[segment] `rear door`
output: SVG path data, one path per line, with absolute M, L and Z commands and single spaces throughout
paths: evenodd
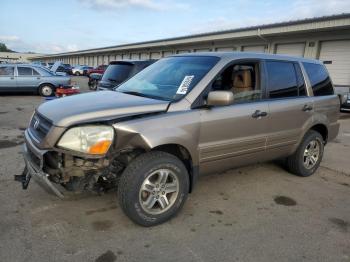
M 7 92 L 16 91 L 16 83 L 15 72 L 15 68 L 14 66 L 6 65 L 0 65 L 0 91 Z
M 313 98 L 308 96 L 305 83 L 299 63 L 287 61 L 277 61 L 269 60 L 265 62 L 265 70 L 267 77 L 267 85 L 266 96 L 268 100 L 269 108 L 268 126 L 269 126 L 267 141 L 267 152 L 270 158 L 281 157 L 291 153 L 299 141 L 308 122 L 312 121 L 313 109 Z
M 32 67 L 28 66 L 17 66 L 17 74 L 18 72 L 17 81 L 17 89 L 20 91 L 31 91 L 36 89 L 41 81 L 40 76 L 36 70 L 34 75 Z

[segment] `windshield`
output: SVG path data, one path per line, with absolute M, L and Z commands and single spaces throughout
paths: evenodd
M 185 56 L 181 57 L 172 57 L 164 58 L 153 64 L 148 67 L 118 87 L 117 91 L 125 93 L 171 101 L 175 101 L 180 99 L 186 95 L 212 68 L 217 63 L 219 59 L 218 57 L 204 56 Z
M 121 64 L 110 64 L 107 68 L 104 74 L 103 73 L 102 81 L 107 81 L 111 82 L 120 83 L 127 79 L 131 71 L 133 66 L 130 64 L 123 63 L 125 64 L 119 63 Z

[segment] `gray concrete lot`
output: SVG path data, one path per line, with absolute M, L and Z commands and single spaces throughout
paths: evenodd
M 201 178 L 180 214 L 168 223 L 152 228 L 143 228 L 132 223 L 122 212 L 118 204 L 115 192 L 110 192 L 101 196 L 93 195 L 78 196 L 69 200 L 62 201 L 48 194 L 32 181 L 27 191 L 22 190 L 19 183 L 13 181 L 13 174 L 20 174 L 25 166 L 19 149 L 23 139 L 23 130 L 27 125 L 33 109 L 43 101 L 41 97 L 28 95 L 15 95 L 11 96 L 0 96 L 0 261 L 96 261 L 100 262 L 123 261 L 350 261 L 350 114 L 341 116 L 341 130 L 337 139 L 327 145 L 322 166 L 313 177 L 305 178 L 293 176 L 274 163 L 259 164 Z M 75 78 L 84 91 L 86 88 L 86 78 Z

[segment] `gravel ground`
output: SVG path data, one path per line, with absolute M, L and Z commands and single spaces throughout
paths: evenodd
M 30 95 L 0 96 L 0 261 L 96 261 L 101 262 L 124 261 L 330 261 L 350 261 L 350 114 L 341 116 L 341 130 L 337 139 L 326 146 L 324 158 L 321 166 L 314 176 L 307 178 L 293 176 L 274 163 L 259 164 L 201 178 L 179 215 L 167 223 L 151 228 L 143 228 L 132 223 L 122 212 L 118 204 L 115 192 L 110 192 L 101 196 L 87 195 L 64 201 L 58 199 L 42 190 L 38 185 L 32 182 L 28 190 L 23 191 L 18 183 L 13 181 L 13 174 L 20 174 L 25 166 L 20 151 L 20 145 L 23 141 L 23 132 L 35 107 L 43 101 L 41 97 Z M 82 90 L 87 91 L 87 78 L 75 77 Z

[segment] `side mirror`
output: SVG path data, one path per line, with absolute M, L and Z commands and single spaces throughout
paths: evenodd
M 230 105 L 232 104 L 234 100 L 233 93 L 229 91 L 211 91 L 208 95 L 207 101 L 207 105 L 210 106 L 225 106 Z

